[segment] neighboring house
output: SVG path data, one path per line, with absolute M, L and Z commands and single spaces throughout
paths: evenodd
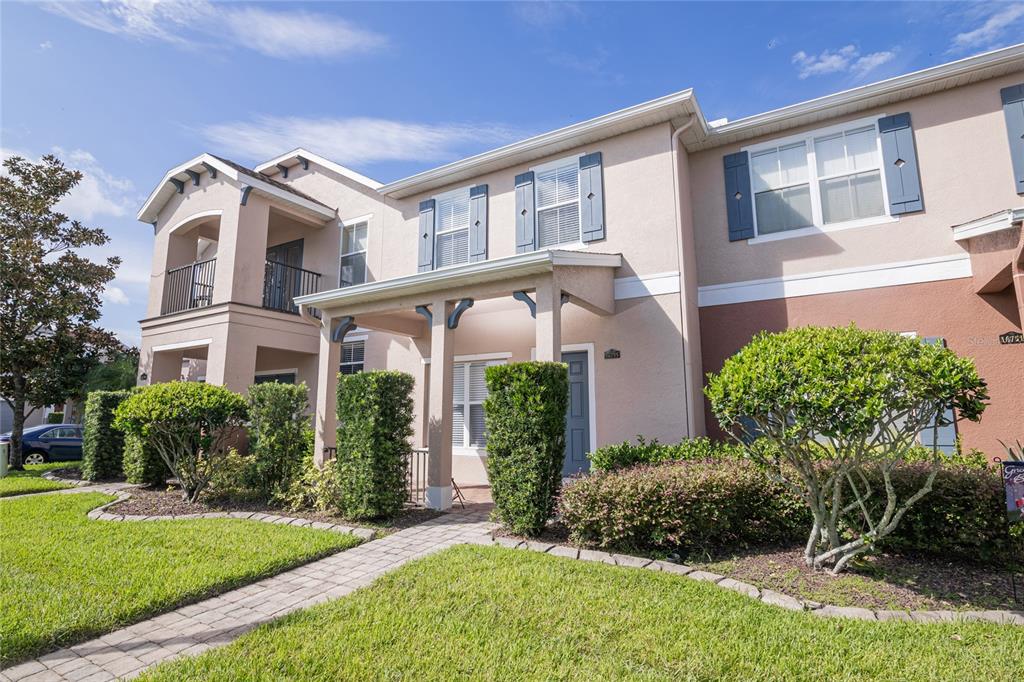
M 959 426 L 965 444 L 998 455 L 998 440 L 1024 437 L 1024 345 L 1014 345 L 1024 309 L 1021 227 L 1024 186 L 1024 46 L 1016 46 L 732 122 L 709 125 L 690 89 L 383 185 L 306 150 L 297 150 L 250 169 L 204 153 L 167 173 L 138 215 L 155 226 L 156 244 L 148 316 L 142 323 L 141 383 L 174 380 L 201 367 L 205 380 L 243 392 L 254 381 L 306 381 L 315 413 L 318 458 L 334 446 L 336 373 L 387 367 L 416 377 L 416 443 L 430 446 L 428 504 L 450 506 L 451 480 L 485 481 L 484 369 L 489 364 L 532 359 L 568 361 L 571 387 L 565 474 L 587 469 L 587 451 L 640 434 L 667 442 L 717 431 L 701 393 L 704 376 L 758 332 L 809 324 L 858 325 L 913 334 L 974 358 L 991 389 L 992 403 L 981 424 Z M 939 444 L 950 447 L 958 429 L 946 428 Z

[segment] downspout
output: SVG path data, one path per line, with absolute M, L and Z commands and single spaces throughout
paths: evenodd
M 683 203 L 679 169 L 680 157 L 679 149 L 681 136 L 696 122 L 696 116 L 691 114 L 686 122 L 674 131 L 671 137 L 673 184 L 676 220 L 677 258 L 679 267 L 681 324 L 682 328 L 681 341 L 683 356 L 683 371 L 686 414 L 686 436 L 691 439 L 698 429 L 695 420 L 695 400 L 691 378 L 695 370 L 690 340 L 692 330 L 688 313 L 690 293 L 686 287 L 685 255 L 682 237 L 683 223 Z M 696 339 L 696 344 L 701 340 Z

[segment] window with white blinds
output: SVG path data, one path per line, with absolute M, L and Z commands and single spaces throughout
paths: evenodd
M 539 248 L 547 248 L 556 245 L 579 242 L 581 238 L 579 194 L 579 163 L 576 158 L 559 166 L 535 172 L 537 237 Z
M 470 197 L 468 188 L 445 194 L 436 198 L 435 211 L 435 267 L 439 268 L 469 262 L 469 252 Z
M 341 350 L 341 360 L 339 370 L 341 374 L 354 374 L 363 371 L 364 367 L 365 347 L 365 341 L 353 341 L 351 342 L 343 342 Z
M 363 221 L 352 225 L 343 225 L 342 230 L 342 237 L 340 265 L 339 287 L 345 287 L 365 283 L 366 277 L 367 231 L 368 227 L 367 222 Z
M 483 403 L 488 394 L 485 379 L 485 370 L 487 366 L 505 363 L 502 360 L 455 363 L 453 370 L 453 412 L 452 443 L 453 447 L 461 447 L 482 448 L 486 446 L 486 436 Z

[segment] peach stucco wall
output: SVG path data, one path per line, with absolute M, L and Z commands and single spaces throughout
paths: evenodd
M 1004 452 L 997 439 L 1011 442 L 1024 436 L 1024 345 L 1000 345 L 998 335 L 1021 327 L 1013 291 L 981 296 L 975 294 L 971 277 L 937 282 L 701 308 L 704 367 L 707 372 L 718 371 L 726 358 L 747 343 L 757 331 L 773 331 L 808 325 L 846 325 L 852 322 L 863 328 L 915 333 L 921 337 L 944 337 L 948 347 L 960 355 L 973 358 L 980 374 L 988 383 L 991 402 L 980 423 L 963 422 L 958 426 L 965 445 L 983 450 L 991 457 Z M 717 425 L 709 410 L 707 419 L 709 431 L 717 433 Z
M 1016 74 L 926 96 L 771 136 L 693 154 L 690 159 L 700 286 L 964 253 L 962 248 L 953 241 L 950 227 L 1001 210 L 1021 206 L 1021 198 L 1015 194 L 1009 149 L 999 89 L 1022 81 L 1022 74 Z M 745 146 L 849 120 L 904 113 L 911 114 L 922 186 L 924 211 L 903 216 L 896 222 L 756 244 L 728 241 L 722 157 Z

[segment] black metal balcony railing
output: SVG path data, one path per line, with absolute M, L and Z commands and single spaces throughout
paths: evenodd
M 298 306 L 294 304 L 293 299 L 300 296 L 319 292 L 321 274 L 275 261 L 267 260 L 265 266 L 265 274 L 263 300 L 263 307 L 268 309 L 297 314 Z
M 165 315 L 212 305 L 216 258 L 166 270 L 165 283 L 161 314 Z

